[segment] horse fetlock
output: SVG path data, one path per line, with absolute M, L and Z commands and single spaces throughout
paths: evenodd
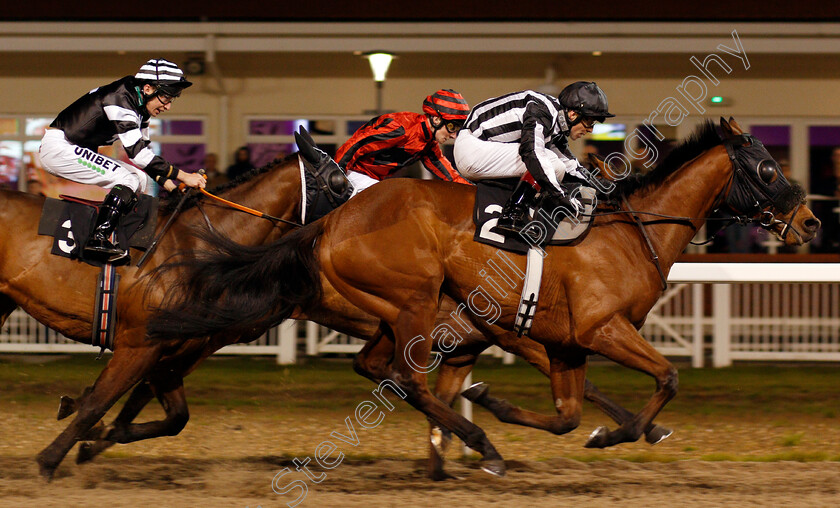
M 452 440 L 451 432 L 446 429 L 436 425 L 434 425 L 430 430 L 430 441 L 436 453 L 442 457 L 446 452 Z

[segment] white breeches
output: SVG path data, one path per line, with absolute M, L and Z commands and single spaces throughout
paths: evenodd
M 45 170 L 52 174 L 78 183 L 91 184 L 110 189 L 119 184 L 127 186 L 135 192 L 146 193 L 150 180 L 144 172 L 134 166 L 120 162 L 86 148 L 75 145 L 65 138 L 63 131 L 56 129 L 48 129 L 43 137 L 39 152 L 41 163 Z
M 351 198 L 353 197 L 363 190 L 368 188 L 380 182 L 380 181 L 372 178 L 362 173 L 355 171 L 347 171 L 346 173 L 348 180 L 353 184 L 354 188 Z
M 475 137 L 468 129 L 462 129 L 456 139 L 454 150 L 454 157 L 457 170 L 468 180 L 479 180 L 522 176 L 528 171 L 519 153 L 519 143 L 512 143 L 485 141 Z M 578 165 L 576 160 L 559 157 L 556 153 L 550 150 L 544 150 L 542 155 L 553 171 L 553 175 L 545 175 L 552 183 L 561 181 L 567 172 L 577 173 L 576 169 Z

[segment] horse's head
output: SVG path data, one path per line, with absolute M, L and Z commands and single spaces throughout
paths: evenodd
M 724 143 L 733 166 L 733 173 L 730 183 L 724 191 L 723 202 L 734 215 L 755 220 L 764 228 L 772 232 L 787 245 L 799 245 L 812 240 L 820 226 L 820 222 L 805 204 L 805 191 L 798 183 L 791 184 L 783 174 L 779 165 L 759 140 L 743 131 L 731 116 L 729 121 L 721 118 L 720 123 L 724 136 Z

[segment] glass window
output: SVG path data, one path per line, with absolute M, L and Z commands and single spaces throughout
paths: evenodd
M 43 137 L 46 129 L 52 122 L 53 118 L 26 118 L 25 125 L 25 132 L 26 136 L 30 136 Z
M 816 237 L 810 244 L 811 252 L 836 253 L 840 252 L 840 204 L 838 200 L 840 196 L 840 126 L 821 125 L 809 127 L 809 138 L 811 207 L 815 214 L 822 222 L 822 226 Z
M 256 168 L 260 168 L 278 158 L 282 158 L 297 151 L 297 145 L 293 143 L 249 143 L 248 146 L 251 152 L 251 162 Z M 326 150 L 325 146 L 319 145 L 319 147 Z
M 195 171 L 202 167 L 205 154 L 205 145 L 202 143 L 159 143 L 160 155 L 168 162 L 181 169 L 191 171 Z
M 0 118 L 0 135 L 17 135 L 19 127 L 19 123 L 18 119 L 14 118 Z
M 360 128 L 369 121 L 363 120 L 359 120 L 357 121 L 347 121 L 347 130 L 346 135 L 351 136 Z
M 3 187 L 18 190 L 19 172 L 22 162 L 23 150 L 22 141 L 2 140 L 0 143 L 0 187 Z
M 159 124 L 157 135 L 186 135 L 199 136 L 203 134 L 203 120 L 158 120 Z

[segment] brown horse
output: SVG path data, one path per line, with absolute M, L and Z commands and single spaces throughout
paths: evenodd
M 138 296 L 148 292 L 155 301 L 170 285 L 165 279 L 152 282 L 145 275 L 174 253 L 207 247 L 186 232 L 197 223 L 208 223 L 240 242 L 254 245 L 271 241 L 287 231 L 292 226 L 261 221 L 209 202 L 183 211 L 144 268 L 120 267 L 121 279 L 114 355 L 96 383 L 85 390 L 78 400 L 63 396 L 58 419 L 80 412 L 59 438 L 38 456 L 42 474 L 49 477 L 72 446 L 79 440 L 97 440 L 80 446 L 78 462 L 87 461 L 116 442 L 125 443 L 154 437 L 178 434 L 187 423 L 189 413 L 182 379 L 208 356 L 222 347 L 241 339 L 230 335 L 164 348 L 144 340 L 148 311 Z M 9 234 L 0 247 L 0 326 L 18 305 L 43 323 L 79 342 L 90 343 L 94 285 L 97 269 L 70 260 L 49 255 L 50 238 L 35 236 L 43 199 L 24 193 L 0 191 L 0 223 Z M 286 220 L 300 220 L 300 174 L 297 155 L 274 163 L 221 190 L 221 196 Z M 490 344 L 478 332 L 471 334 L 469 342 L 448 354 L 438 383 L 448 404 L 452 402 L 477 355 Z M 377 331 L 378 320 L 347 303 L 336 294 L 331 307 L 341 306 L 341 312 L 316 311 L 312 317 L 323 324 L 363 338 L 370 338 Z M 509 346 L 547 373 L 547 360 L 541 345 L 516 343 Z M 158 398 L 167 415 L 163 420 L 139 424 L 131 423 L 154 397 Z M 621 422 L 630 413 L 600 395 L 594 387 L 588 386 L 588 398 Z M 135 384 L 135 388 L 112 425 L 106 427 L 99 421 L 115 401 Z M 437 477 L 444 477 L 438 453 L 433 449 L 431 472 Z M 652 427 L 649 440 L 654 442 L 667 436 L 668 430 Z M 158 228 L 169 216 L 163 213 Z
M 381 319 L 380 332 L 396 345 L 380 350 L 379 371 L 367 373 L 374 378 L 394 380 L 407 394 L 406 400 L 455 434 L 483 456 L 483 469 L 503 475 L 504 461 L 479 427 L 460 416 L 427 390 L 425 365 L 440 332 L 434 328 L 442 293 L 463 305 L 486 279 L 485 263 L 494 256 L 495 248 L 473 242 L 472 210 L 474 189 L 436 182 L 392 180 L 381 183 L 380 192 L 365 192 L 320 221 L 283 237 L 273 245 L 250 250 L 225 241 L 190 267 L 185 289 L 168 300 L 148 329 L 164 346 L 177 337 L 203 336 L 221 330 L 245 334 L 256 324 L 275 323 L 289 316 L 297 306 L 317 305 L 327 283 L 350 302 Z M 723 141 L 709 121 L 648 175 L 619 181 L 618 191 L 630 209 L 659 215 L 647 225 L 647 239 L 627 215 L 600 216 L 586 238 L 575 246 L 549 248 L 531 339 L 544 345 L 549 358 L 552 395 L 557 415 L 546 416 L 516 408 L 479 390 L 468 394 L 506 421 L 547 429 L 560 435 L 579 426 L 587 356 L 596 353 L 653 377 L 657 383 L 653 396 L 640 411 L 614 431 L 598 428 L 586 445 L 601 447 L 637 440 L 677 389 L 677 369 L 637 333 L 646 316 L 663 291 L 662 271 L 665 276 L 711 210 L 723 206 L 737 215 L 755 218 L 791 246 L 811 240 L 820 224 L 804 203 L 804 192 L 787 181 L 761 142 L 743 133 L 735 122 L 721 119 Z M 499 311 L 492 321 L 476 314 L 472 322 L 493 340 L 510 332 L 519 305 L 518 292 L 493 295 Z M 516 257 L 519 269 L 524 271 L 524 257 Z M 653 264 L 652 249 L 661 266 Z

